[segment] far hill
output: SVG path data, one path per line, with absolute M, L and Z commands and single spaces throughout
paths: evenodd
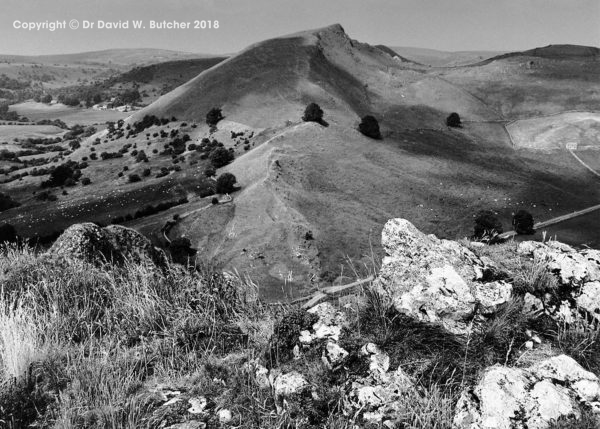
M 600 58 L 600 48 L 587 46 L 563 44 L 561 45 L 550 45 L 520 52 L 513 52 L 502 54 L 488 59 L 482 62 L 485 63 L 508 58 L 521 57 L 534 57 L 559 60 L 594 59 Z
M 390 48 L 400 55 L 416 62 L 434 67 L 453 67 L 466 65 L 476 63 L 495 56 L 501 55 L 504 52 L 498 51 L 488 51 L 484 50 L 468 51 L 445 51 L 414 47 L 395 46 Z
M 7 55 L 0 54 L 0 62 L 43 64 L 55 64 L 104 65 L 123 66 L 142 65 L 177 60 L 212 57 L 212 55 L 200 54 L 170 50 L 143 48 L 124 48 L 120 49 L 111 49 L 78 53 L 31 56 Z

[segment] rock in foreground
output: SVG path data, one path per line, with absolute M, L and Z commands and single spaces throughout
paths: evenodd
M 148 260 L 159 266 L 164 266 L 167 260 L 163 251 L 155 248 L 149 240 L 135 230 L 117 225 L 113 225 L 103 228 L 93 223 L 83 223 L 70 226 L 56 241 L 48 251 L 49 255 L 54 255 L 80 259 L 93 263 L 112 262 L 118 264 L 122 264 L 127 261 L 136 263 Z
M 474 316 L 485 316 L 495 312 L 498 306 L 508 301 L 512 294 L 512 285 L 503 281 L 493 281 L 496 270 L 494 266 L 485 263 L 471 251 L 457 242 L 439 239 L 432 235 L 425 235 L 405 219 L 392 219 L 386 223 L 382 235 L 382 244 L 388 256 L 383 259 L 376 287 L 378 291 L 388 298 L 397 310 L 424 322 L 440 324 L 449 331 L 458 334 L 465 334 Z
M 454 427 L 458 429 L 545 429 L 560 418 L 579 420 L 585 406 L 596 411 L 600 408 L 600 384 L 597 376 L 585 370 L 571 358 L 565 355 L 560 355 L 545 360 L 528 369 L 512 368 L 496 365 L 487 369 L 476 386 L 463 392 L 457 404 Z

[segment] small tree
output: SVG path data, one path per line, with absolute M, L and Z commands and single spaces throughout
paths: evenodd
M 141 181 L 141 179 L 139 175 L 137 174 L 130 174 L 128 177 L 130 183 L 133 183 Z
M 204 170 L 203 174 L 207 177 L 209 178 L 215 176 L 216 174 L 216 170 L 212 167 L 208 167 Z
M 209 126 L 214 127 L 218 122 L 224 118 L 222 114 L 222 109 L 220 108 L 214 107 L 207 113 L 206 118 L 206 122 Z
M 6 242 L 16 242 L 18 237 L 15 229 L 11 224 L 5 223 L 1 225 L 0 226 L 0 245 Z
M 197 254 L 197 250 L 191 247 L 191 241 L 187 238 L 181 237 L 173 240 L 169 245 L 169 251 L 171 255 L 172 260 L 177 263 L 187 266 L 192 258 Z
M 136 162 L 148 162 L 148 159 L 146 154 L 144 150 L 140 150 L 136 155 Z
M 461 125 L 461 121 L 460 117 L 457 112 L 453 112 L 447 117 L 446 122 L 447 126 L 452 127 L 460 127 Z
M 306 122 L 312 122 L 323 123 L 323 116 L 324 112 L 319 105 L 313 102 L 308 105 L 305 110 L 302 120 Z
M 219 147 L 210 152 L 209 159 L 211 163 L 214 168 L 219 168 L 224 166 L 230 163 L 234 158 L 233 153 L 223 147 Z
M 368 116 L 363 117 L 359 126 L 359 131 L 364 135 L 371 138 L 376 139 L 381 139 L 382 137 L 380 133 L 379 125 L 377 119 L 370 115 L 366 115 Z
M 234 186 L 237 182 L 236 178 L 233 174 L 229 173 L 225 173 L 218 177 L 216 184 L 216 193 L 223 194 L 231 192 L 234 190 Z
M 499 219 L 493 211 L 489 210 L 483 210 L 477 213 L 475 220 L 474 233 L 474 237 L 478 239 L 493 239 L 497 235 L 503 233 L 503 228 L 502 224 Z
M 519 210 L 513 217 L 512 223 L 514 231 L 518 234 L 530 235 L 535 233 L 534 227 L 534 219 L 531 213 L 530 213 L 525 210 Z
M 91 179 L 87 177 L 84 177 L 81 181 L 81 182 L 83 186 L 87 186 L 87 185 L 91 184 Z

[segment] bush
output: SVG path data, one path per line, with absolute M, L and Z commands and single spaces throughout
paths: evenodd
M 224 118 L 222 114 L 222 112 L 221 108 L 214 107 L 207 113 L 206 118 L 206 122 L 210 127 L 216 126 L 217 123 Z
M 11 208 L 20 206 L 20 203 L 19 203 L 11 198 L 8 194 L 5 194 L 0 192 L 0 212 L 7 210 Z
M 209 167 L 205 169 L 203 173 L 206 177 L 211 178 L 209 177 L 214 177 L 216 174 L 216 170 L 214 169 L 215 168 Z
M 459 115 L 455 112 L 453 112 L 447 117 L 446 121 L 446 125 L 450 127 L 460 127 L 461 125 L 461 120 Z
M 375 117 L 370 115 L 366 115 L 368 116 L 363 117 L 359 126 L 359 131 L 364 135 L 371 138 L 376 139 L 381 139 L 382 137 L 380 131 L 378 122 Z
M 494 236 L 503 232 L 503 227 L 499 219 L 493 211 L 489 210 L 483 210 L 477 213 L 475 220 L 474 233 L 474 237 L 478 239 L 485 238 L 489 239 L 494 237 Z
M 219 147 L 210 152 L 209 157 L 211 163 L 214 168 L 219 168 L 224 166 L 230 163 L 234 158 L 234 156 L 232 152 L 222 147 Z
M 190 263 L 190 259 L 194 257 L 197 251 L 191 247 L 191 241 L 187 238 L 181 237 L 172 241 L 169 245 L 169 249 L 171 256 L 172 260 L 176 263 L 184 265 L 188 265 Z
M 87 177 L 83 177 L 81 181 L 82 185 L 86 186 L 90 184 L 91 184 L 91 179 Z
M 211 202 L 213 205 L 217 205 L 219 202 L 218 198 L 214 197 L 213 197 L 211 201 Z
M 312 122 L 323 123 L 323 111 L 317 103 L 310 103 L 306 108 L 302 120 L 306 122 Z
M 145 150 L 142 150 L 138 152 L 136 156 L 136 162 L 148 162 L 148 160 L 147 156 L 144 151 Z
M 531 213 L 530 213 L 525 210 L 519 210 L 513 217 L 512 226 L 513 224 L 514 231 L 518 234 L 530 235 L 535 233 L 534 227 L 534 219 Z
M 7 242 L 14 242 L 17 240 L 17 236 L 15 228 L 10 224 L 6 223 L 0 225 L 0 244 Z
M 218 177 L 216 184 L 216 193 L 223 194 L 227 193 L 232 192 L 237 181 L 234 175 L 230 173 L 225 173 Z
M 133 183 L 141 181 L 141 179 L 139 175 L 137 174 L 130 174 L 128 177 L 130 183 Z
M 147 177 L 151 175 L 151 169 L 147 168 L 145 170 L 144 168 L 142 175 L 145 177 Z

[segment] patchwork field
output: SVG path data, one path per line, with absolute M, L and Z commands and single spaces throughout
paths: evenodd
M 600 149 L 600 113 L 590 112 L 569 112 L 554 115 L 514 121 L 508 124 L 507 128 L 517 148 L 523 148 L 537 150 L 549 150 L 570 148 L 575 149 Z
M 38 121 L 44 119 L 54 120 L 59 119 L 65 122 L 69 126 L 77 124 L 84 125 L 103 124 L 109 121 L 115 121 L 128 117 L 132 112 L 121 112 L 114 110 L 98 110 L 75 107 L 70 107 L 59 103 L 52 105 L 31 101 L 21 103 L 10 106 L 10 110 L 17 112 L 20 116 L 24 116 L 33 121 Z

